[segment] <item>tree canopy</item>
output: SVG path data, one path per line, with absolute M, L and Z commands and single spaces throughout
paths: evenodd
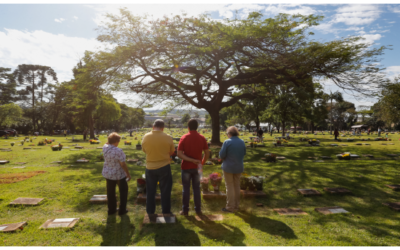
M 204 15 L 198 17 L 174 16 L 155 20 L 147 16 L 135 16 L 126 9 L 121 9 L 119 15 L 107 14 L 109 20 L 100 30 L 99 41 L 113 45 L 106 53 L 102 52 L 104 63 L 109 65 L 108 72 L 118 73 L 126 78 L 126 86 L 143 97 L 158 103 L 162 102 L 174 105 L 191 105 L 197 108 L 207 110 L 212 118 L 212 143 L 219 143 L 219 111 L 245 98 L 255 98 L 257 93 L 239 93 L 241 87 L 254 84 L 283 85 L 288 83 L 301 87 L 312 85 L 316 78 L 328 78 L 342 88 L 366 92 L 365 86 L 376 84 L 381 80 L 381 69 L 376 66 L 377 56 L 381 55 L 386 47 L 372 48 L 370 44 L 362 43 L 362 37 L 349 37 L 323 43 L 308 39 L 311 32 L 306 32 L 309 27 L 317 25 L 322 17 L 312 15 L 306 16 L 281 14 L 273 18 L 262 19 L 262 13 L 252 12 L 247 19 L 216 21 Z

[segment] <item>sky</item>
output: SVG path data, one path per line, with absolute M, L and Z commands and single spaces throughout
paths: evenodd
M 165 16 L 180 14 L 184 11 L 190 16 L 196 16 L 202 13 L 209 13 L 212 19 L 219 19 L 232 18 L 236 15 L 240 18 L 244 18 L 252 11 L 259 11 L 266 17 L 273 17 L 279 13 L 298 14 L 312 14 L 325 16 L 320 25 L 312 29 L 315 34 L 312 39 L 323 42 L 350 36 L 362 36 L 375 47 L 392 45 L 392 50 L 388 50 L 381 58 L 381 66 L 386 68 L 387 77 L 392 78 L 400 74 L 400 4 L 395 3 L 387 4 L 347 2 L 351 4 L 304 4 L 293 2 L 280 1 L 280 4 L 261 4 L 248 1 L 244 4 L 213 1 L 203 1 L 188 5 L 186 1 L 178 3 L 126 4 L 109 4 L 104 2 L 99 4 L 90 0 L 83 4 L 72 4 L 30 3 L 22 2 L 15 4 L 0 1 L 0 67 L 15 69 L 19 64 L 35 64 L 49 66 L 55 70 L 58 76 L 59 82 L 71 80 L 72 76 L 72 69 L 83 55 L 85 50 L 96 51 L 102 48 L 102 44 L 95 39 L 99 34 L 98 27 L 105 18 L 105 13 L 118 13 L 119 8 L 126 7 L 132 12 L 138 15 L 151 14 L 155 19 Z M 359 105 L 372 105 L 376 100 L 369 98 L 355 98 L 349 93 L 345 93 L 345 99 Z M 335 86 L 327 83 L 325 87 L 326 92 L 338 90 Z M 118 95 L 117 99 L 128 104 L 126 95 Z

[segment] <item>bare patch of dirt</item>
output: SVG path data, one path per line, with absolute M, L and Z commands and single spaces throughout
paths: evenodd
M 0 184 L 7 184 L 12 183 L 19 182 L 37 175 L 42 174 L 47 172 L 45 171 L 34 171 L 30 172 L 18 173 L 0 174 Z

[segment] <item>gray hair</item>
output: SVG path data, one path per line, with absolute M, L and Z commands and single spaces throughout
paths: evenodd
M 156 119 L 153 124 L 153 127 L 162 129 L 163 127 L 164 129 L 164 121 L 161 119 Z

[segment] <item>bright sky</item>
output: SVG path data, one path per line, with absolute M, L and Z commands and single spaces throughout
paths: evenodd
M 393 45 L 393 50 L 387 52 L 382 58 L 381 65 L 385 67 L 389 78 L 400 74 L 400 28 L 400 4 L 360 4 L 356 1 L 351 4 L 291 4 L 286 1 L 279 1 L 283 4 L 257 4 L 250 1 L 241 1 L 247 4 L 230 4 L 219 1 L 202 1 L 195 4 L 175 3 L 161 4 L 94 4 L 89 0 L 84 4 L 13 4 L 1 2 L 0 7 L 0 66 L 14 69 L 20 64 L 36 64 L 50 66 L 56 71 L 60 82 L 70 80 L 72 76 L 72 70 L 85 50 L 95 51 L 101 44 L 96 39 L 98 33 L 96 29 L 104 17 L 105 12 L 116 13 L 120 7 L 126 7 L 135 14 L 141 15 L 147 13 L 157 18 L 165 15 L 180 14 L 184 11 L 190 15 L 197 15 L 208 11 L 213 19 L 232 18 L 237 10 L 239 17 L 246 17 L 248 13 L 255 10 L 260 11 L 267 17 L 273 17 L 279 13 L 300 14 L 315 14 L 325 16 L 324 21 L 314 31 L 314 39 L 321 41 L 326 41 L 351 35 L 357 35 L 365 37 L 367 42 L 374 42 L 374 46 Z M 367 99 L 357 99 L 347 94 L 344 99 L 354 102 L 358 105 L 371 105 L 375 100 Z M 326 90 L 337 90 L 333 86 L 326 85 Z

